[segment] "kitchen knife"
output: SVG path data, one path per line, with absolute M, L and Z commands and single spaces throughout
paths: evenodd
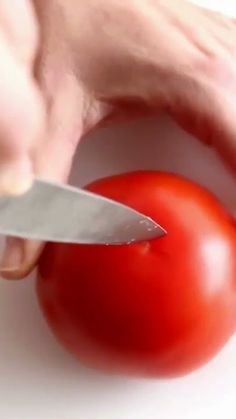
M 38 179 L 36 179 L 33 184 L 32 188 L 23 195 L 11 197 L 0 197 L 0 234 L 16 237 L 46 241 L 93 244 L 115 244 L 128 243 L 156 238 L 165 234 L 165 230 L 151 219 L 140 213 L 124 205 L 101 196 L 75 187 L 53 183 Z

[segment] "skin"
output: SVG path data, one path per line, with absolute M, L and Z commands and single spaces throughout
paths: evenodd
M 0 9 L 0 72 L 1 76 L 0 119 L 0 194 L 18 194 L 29 188 L 35 174 L 50 179 L 66 181 L 70 171 L 73 156 L 80 138 L 87 132 L 104 124 L 148 114 L 156 114 L 161 111 L 166 111 L 185 129 L 204 142 L 216 148 L 232 169 L 236 170 L 235 138 L 236 134 L 235 114 L 236 64 L 236 24 L 234 20 L 200 8 L 183 0 L 82 0 L 16 0 L 12 2 L 1 0 Z M 10 239 L 7 243 L 1 266 L 2 275 L 9 278 L 23 278 L 36 264 L 43 244 Z

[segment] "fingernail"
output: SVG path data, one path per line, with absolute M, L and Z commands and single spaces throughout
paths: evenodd
M 18 195 L 23 193 L 27 191 L 31 187 L 33 179 L 32 166 L 30 160 L 26 158 L 22 161 L 15 164 L 1 164 L 0 169 L 0 194 L 10 195 L 8 194 Z
M 20 267 L 23 262 L 24 256 L 24 251 L 23 242 L 21 239 L 15 238 L 7 238 L 6 241 L 5 247 L 0 265 L 0 272 L 3 273 L 17 271 Z

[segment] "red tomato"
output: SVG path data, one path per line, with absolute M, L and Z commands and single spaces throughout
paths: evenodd
M 166 228 L 168 235 L 154 240 L 121 246 L 48 244 L 40 262 L 37 288 L 41 307 L 51 328 L 62 343 L 79 358 L 90 365 L 111 371 L 130 373 L 137 375 L 166 376 L 182 375 L 204 364 L 218 352 L 234 332 L 236 323 L 236 235 L 233 221 L 216 199 L 205 189 L 179 176 L 160 172 L 135 172 L 99 180 L 90 185 L 88 189 L 127 204 L 151 217 Z

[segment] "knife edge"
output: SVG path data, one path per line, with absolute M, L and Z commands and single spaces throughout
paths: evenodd
M 36 178 L 31 189 L 22 195 L 13 197 L 0 197 L 0 233 L 9 236 L 51 242 L 91 244 L 122 244 L 157 238 L 166 234 L 166 230 L 150 218 L 127 206 L 111 199 L 77 187 L 44 180 Z

